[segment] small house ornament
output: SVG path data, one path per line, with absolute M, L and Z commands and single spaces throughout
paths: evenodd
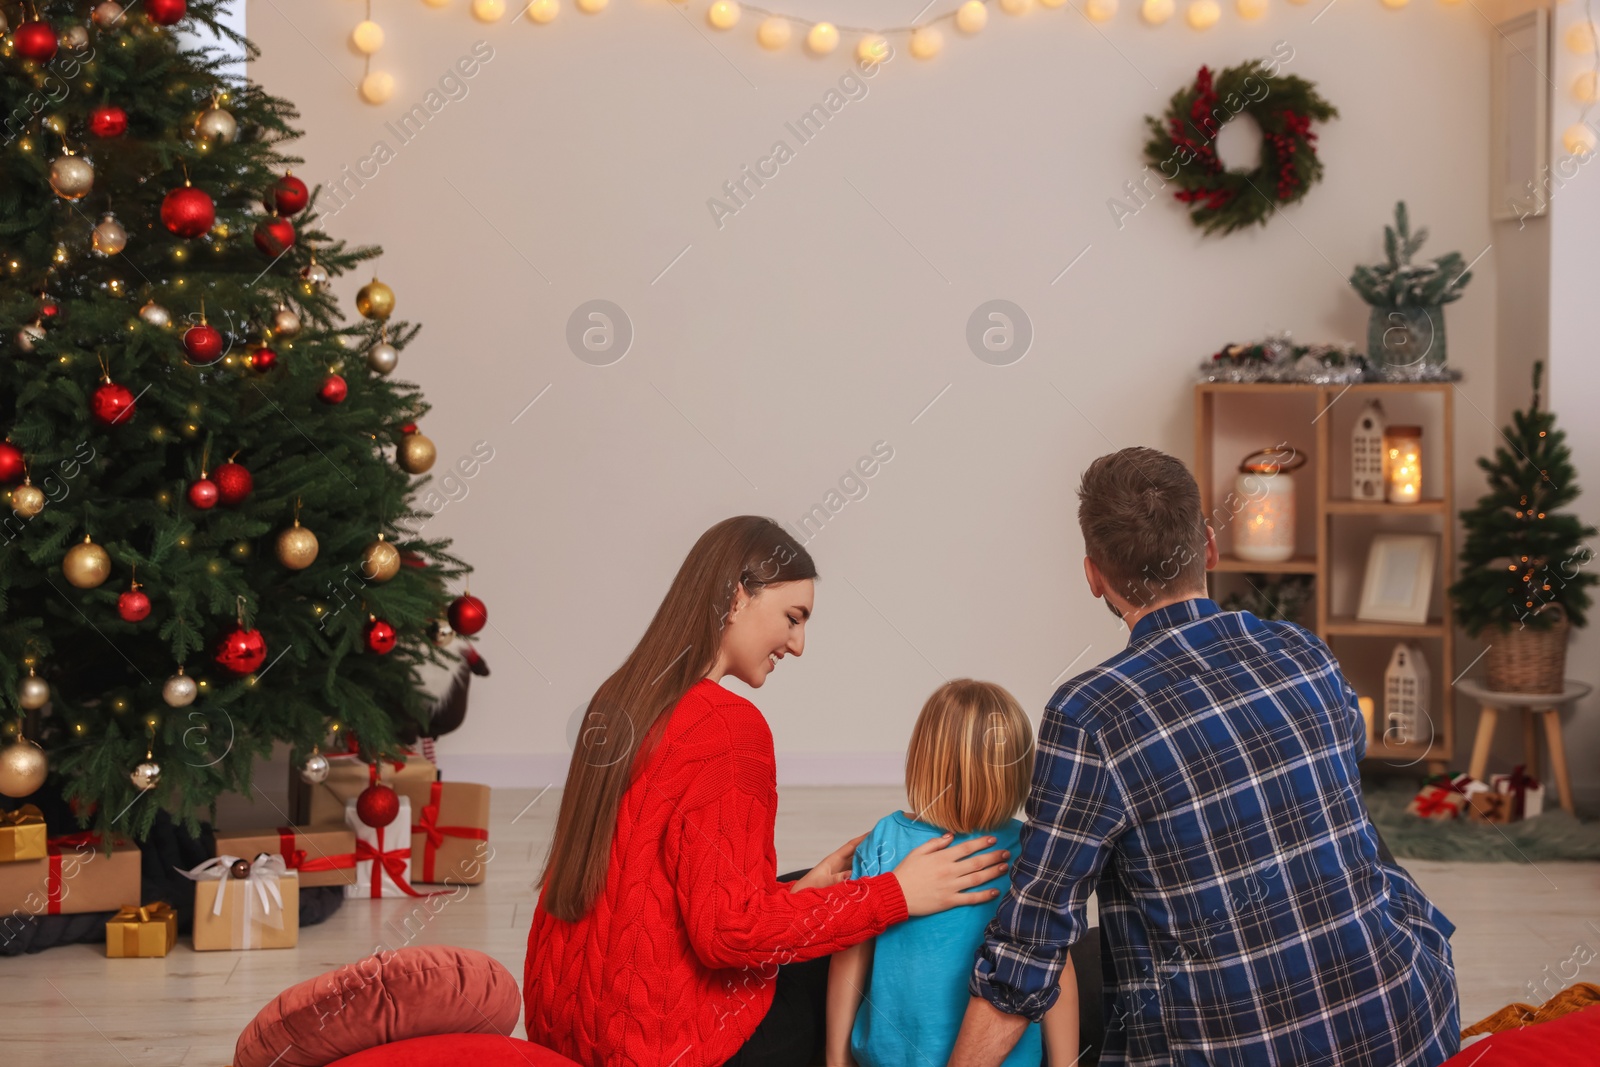
M 1368 402 L 1358 415 L 1352 434 L 1351 468 L 1353 481 L 1352 498 L 1356 500 L 1383 500 L 1384 493 L 1383 437 L 1387 423 L 1381 403 L 1375 399 Z
M 1432 726 L 1428 711 L 1430 688 L 1430 672 L 1425 658 L 1419 648 L 1403 642 L 1395 646 L 1385 673 L 1384 718 L 1384 742 L 1390 745 L 1431 742 Z

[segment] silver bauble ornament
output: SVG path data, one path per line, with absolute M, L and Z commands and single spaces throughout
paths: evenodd
M 231 143 L 237 139 L 238 131 L 237 122 L 231 113 L 221 107 L 212 107 L 201 113 L 195 122 L 195 131 L 200 138 L 217 143 Z
M 398 361 L 398 352 L 396 348 L 387 342 L 379 342 L 371 347 L 367 353 L 367 361 L 370 368 L 381 375 L 388 375 L 396 368 Z
M 52 162 L 49 179 L 52 187 L 58 196 L 70 200 L 79 200 L 93 189 L 94 173 L 93 167 L 82 157 L 74 155 L 63 155 Z
M 302 329 L 301 320 L 293 310 L 285 307 L 280 307 L 274 312 L 271 329 L 275 335 L 287 338 L 291 338 L 297 335 Z
M 24 352 L 33 353 L 36 342 L 43 340 L 46 332 L 38 322 L 23 325 L 16 336 L 16 345 Z
M 299 773 L 302 780 L 310 784 L 319 784 L 326 780 L 330 772 L 330 764 L 326 757 L 319 753 L 312 753 L 302 766 Z
M 455 632 L 446 619 L 439 619 L 434 622 L 430 630 L 430 638 L 437 647 L 446 647 L 454 640 Z
M 92 246 L 94 251 L 104 256 L 111 256 L 120 253 L 126 246 L 128 238 L 127 232 L 112 214 L 107 213 L 92 231 Z
M 30 670 L 29 674 L 22 679 L 18 687 L 17 698 L 19 706 L 25 710 L 36 710 L 43 707 L 50 700 L 50 688 L 48 683 Z
M 40 747 L 34 742 L 24 739 L 0 748 L 0 793 L 14 798 L 27 797 L 37 791 L 45 782 L 48 772 L 48 760 Z
M 150 300 L 139 309 L 139 315 L 142 321 L 149 325 L 160 328 L 167 327 L 171 322 L 171 316 L 168 310 Z
M 130 780 L 140 791 L 146 791 L 153 788 L 159 784 L 162 772 L 159 764 L 152 759 L 147 759 L 136 766 L 130 775 Z
M 75 51 L 84 49 L 88 44 L 89 39 L 87 29 L 81 25 L 73 25 L 62 30 L 58 38 L 61 47 Z
M 301 276 L 306 282 L 319 287 L 327 285 L 330 279 L 329 271 L 321 264 L 313 261 L 301 270 Z
M 9 24 L 3 11 L 4 10 L 0 10 L 0 35 L 3 35 L 9 31 Z
M 122 20 L 124 14 L 122 6 L 112 0 L 106 0 L 94 8 L 92 14 L 93 21 L 102 28 L 111 28 Z
M 169 677 L 163 685 L 162 694 L 164 701 L 171 707 L 184 707 L 192 704 L 198 694 L 198 686 L 194 679 L 184 674 L 180 672 Z

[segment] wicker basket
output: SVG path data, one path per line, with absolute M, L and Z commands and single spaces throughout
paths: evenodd
M 1521 626 L 1510 630 L 1486 630 L 1481 636 L 1490 641 L 1484 656 L 1486 688 L 1496 692 L 1550 694 L 1561 693 L 1564 688 L 1566 654 L 1571 623 L 1560 604 L 1550 604 L 1541 609 L 1557 616 L 1556 625 L 1543 631 Z

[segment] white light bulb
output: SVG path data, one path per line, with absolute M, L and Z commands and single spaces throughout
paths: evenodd
M 1084 14 L 1091 21 L 1097 23 L 1104 23 L 1114 17 L 1118 9 L 1118 0 L 1086 0 L 1084 7 Z
M 365 20 L 356 25 L 352 32 L 352 42 L 359 52 L 369 55 L 378 51 L 384 43 L 384 31 L 375 21 Z
M 1584 123 L 1578 123 L 1568 127 L 1563 134 L 1563 146 L 1568 153 L 1575 156 L 1585 156 L 1595 151 L 1597 140 L 1595 131 Z
M 1174 10 L 1174 0 L 1143 0 L 1140 13 L 1145 22 L 1152 25 L 1160 25 L 1170 18 Z
M 1216 0 L 1192 0 L 1186 11 L 1186 20 L 1191 27 L 1198 30 L 1205 30 L 1214 25 L 1220 19 L 1220 8 Z
M 559 5 L 558 0 L 535 0 L 527 7 L 527 16 L 530 20 L 540 24 L 546 24 L 552 21 L 557 15 L 559 11 Z
M 773 15 L 763 20 L 757 31 L 757 39 L 762 48 L 769 50 L 779 50 L 787 44 L 791 35 L 791 26 L 787 20 Z
M 386 71 L 371 71 L 362 80 L 360 87 L 360 93 L 367 102 L 373 104 L 382 104 L 391 98 L 394 92 L 395 84 L 393 76 Z
M 981 0 L 965 0 L 957 10 L 955 19 L 957 27 L 964 33 L 975 34 L 983 29 L 987 21 L 987 9 Z
M 943 42 L 942 34 L 935 27 L 925 26 L 913 30 L 909 40 L 908 49 L 913 58 L 922 59 L 931 59 L 940 52 Z
M 1578 75 L 1572 86 L 1571 92 L 1574 99 L 1580 103 L 1593 103 L 1600 99 L 1600 81 L 1592 70 Z
M 865 65 L 874 65 L 888 58 L 889 52 L 889 46 L 887 40 L 880 35 L 872 34 L 862 38 L 858 43 L 856 53 L 858 61 Z
M 819 55 L 828 54 L 835 49 L 839 41 L 839 34 L 837 29 L 833 24 L 826 22 L 819 22 L 812 26 L 807 35 L 806 40 L 807 47 L 814 53 Z
M 1259 18 L 1265 15 L 1268 9 L 1268 0 L 1236 0 L 1236 9 L 1239 15 L 1243 18 L 1251 20 Z
M 586 14 L 595 14 L 606 8 L 607 0 L 576 0 L 577 7 Z
M 1564 36 L 1565 43 L 1571 52 L 1579 54 L 1593 54 L 1596 47 L 1596 33 L 1594 25 L 1586 20 L 1576 24 L 1569 28 Z
M 498 21 L 505 14 L 505 5 L 504 0 L 472 0 L 472 14 L 481 21 L 488 22 Z
M 730 29 L 738 23 L 741 12 L 739 5 L 733 0 L 715 0 L 707 10 L 707 20 L 712 27 L 724 30 Z
M 1030 0 L 998 0 L 1000 8 L 1006 13 L 1012 15 L 1019 15 L 1025 13 L 1031 5 Z

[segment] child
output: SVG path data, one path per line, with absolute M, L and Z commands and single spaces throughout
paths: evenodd
M 1034 758 L 1031 724 L 1014 697 L 1000 685 L 960 678 L 941 686 L 928 698 L 915 725 L 907 751 L 906 790 L 911 810 L 895 812 L 878 822 L 854 853 L 852 878 L 889 871 L 908 851 L 949 831 L 955 835 L 952 844 L 993 833 L 997 848 L 1019 855 L 1021 822 L 1012 817 L 1027 797 Z M 829 1067 L 920 1067 L 948 1062 L 970 999 L 968 983 L 986 927 L 1004 895 L 990 902 L 912 918 L 831 957 L 827 992 L 826 1061 Z M 1028 1025 L 1003 1067 L 1038 1067 L 1042 1045 L 1049 1047 L 1051 1063 L 1065 1067 L 1078 1058 L 1077 1004 L 1059 996 L 1042 1022 Z M 1010 876 L 1003 875 L 974 889 L 1006 888 Z

